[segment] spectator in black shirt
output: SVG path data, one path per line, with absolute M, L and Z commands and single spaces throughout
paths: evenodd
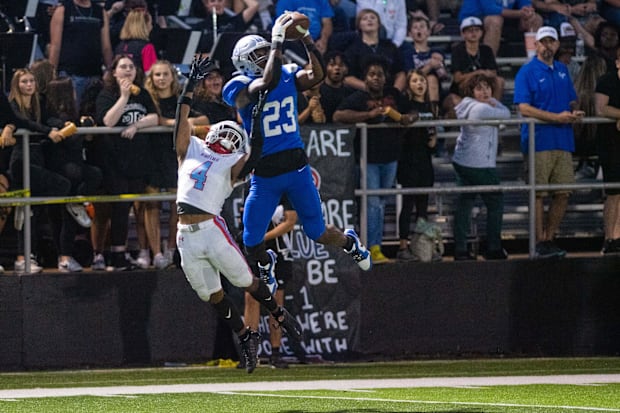
M 371 124 L 387 122 L 398 122 L 403 125 L 411 124 L 418 118 L 412 114 L 400 114 L 406 109 L 403 95 L 395 88 L 391 86 L 386 86 L 386 63 L 381 57 L 375 56 L 369 59 L 362 74 L 365 80 L 366 90 L 359 90 L 348 96 L 341 104 L 333 115 L 333 121 L 352 124 L 363 122 Z M 396 179 L 398 161 L 401 154 L 402 145 L 401 138 L 405 129 L 396 128 L 392 129 L 368 129 L 368 138 L 367 189 L 392 188 Z M 383 264 L 391 261 L 381 252 L 381 246 L 383 234 L 385 200 L 379 196 L 368 196 L 368 244 L 373 264 Z M 358 159 L 360 154 L 359 139 L 355 139 L 356 152 Z M 389 113 L 395 114 L 390 117 Z
M 37 93 L 35 77 L 30 70 L 26 68 L 15 71 L 11 83 L 11 89 L 9 99 L 13 112 L 25 122 L 25 127 L 31 131 L 42 133 L 30 136 L 29 144 L 30 158 L 30 188 L 32 196 L 65 196 L 69 195 L 71 183 L 68 179 L 46 168 L 44 151 L 45 147 L 62 141 L 63 137 L 57 128 L 48 127 L 45 123 L 48 118 L 46 108 L 41 106 Z M 22 142 L 18 142 L 12 152 L 10 162 L 10 172 L 14 188 L 24 188 L 24 182 L 23 169 L 24 155 Z M 33 229 L 42 227 L 44 221 L 44 214 L 45 206 L 33 206 L 32 243 L 32 249 L 36 255 L 38 238 Z M 19 227 L 18 234 L 18 255 L 15 264 L 15 273 L 25 273 L 25 262 L 23 232 Z M 42 271 L 42 267 L 38 266 L 36 260 L 32 260 L 30 271 L 34 273 Z
M 443 106 L 446 117 L 455 118 L 454 108 L 460 101 L 463 95 L 461 89 L 471 77 L 478 74 L 482 74 L 488 77 L 494 77 L 496 80 L 493 86 L 493 97 L 501 102 L 505 80 L 497 75 L 497 65 L 495 57 L 491 48 L 480 42 L 483 34 L 483 25 L 481 20 L 476 17 L 467 17 L 462 22 L 460 26 L 461 34 L 464 40 L 453 47 L 452 52 L 451 70 L 453 77 L 453 82 L 450 90 L 450 94 L 444 100 Z
M 91 0 L 69 0 L 57 6 L 50 22 L 50 36 L 49 59 L 58 71 L 58 75 L 71 77 L 76 91 L 76 97 L 78 106 L 84 91 L 92 79 L 101 79 L 102 71 L 102 64 L 107 67 L 112 63 L 113 55 L 109 33 L 109 24 L 107 15 L 101 6 L 97 5 Z
M 319 89 L 320 93 L 320 103 L 324 111 L 326 119 L 326 123 L 333 123 L 333 114 L 341 102 L 348 96 L 356 90 L 349 87 L 344 84 L 344 79 L 348 71 L 348 69 L 343 52 L 334 50 L 327 52 L 324 58 L 326 65 L 326 75 L 324 80 L 321 84 Z
M 108 194 L 144 193 L 149 175 L 152 173 L 153 161 L 151 154 L 149 136 L 140 132 L 141 128 L 157 125 L 159 120 L 156 107 L 148 92 L 140 88 L 135 95 L 135 86 L 142 85 L 142 81 L 131 58 L 125 54 L 116 57 L 104 79 L 104 86 L 97 98 L 97 124 L 109 127 L 125 127 L 121 133 L 112 137 L 110 152 L 111 161 L 104 173 L 104 186 Z M 114 202 L 111 207 L 111 238 L 112 264 L 116 271 L 130 270 L 135 268 L 125 257 L 129 219 L 128 215 L 131 202 Z
M 349 70 L 345 80 L 346 85 L 359 90 L 365 90 L 366 86 L 364 80 L 363 67 L 366 67 L 365 60 L 371 56 L 379 56 L 387 62 L 386 69 L 386 85 L 395 87 L 400 91 L 404 90 L 405 86 L 405 75 L 401 53 L 391 40 L 380 38 L 381 21 L 378 13 L 370 9 L 363 9 L 358 14 L 356 20 L 357 36 L 353 39 L 351 43 L 344 51 Z

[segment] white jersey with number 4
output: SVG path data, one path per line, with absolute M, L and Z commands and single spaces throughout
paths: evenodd
M 219 154 L 208 148 L 204 141 L 197 137 L 191 135 L 186 155 L 179 168 L 178 177 L 177 201 L 188 204 L 214 215 L 220 215 L 225 200 L 229 197 L 233 190 L 231 178 L 231 169 L 245 154 L 241 153 L 229 154 Z

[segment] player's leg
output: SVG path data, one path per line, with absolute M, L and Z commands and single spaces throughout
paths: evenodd
M 223 236 L 215 224 L 193 231 L 189 225 L 178 224 L 177 243 L 181 259 L 181 264 L 187 279 L 191 286 L 202 300 L 211 304 L 217 313 L 231 328 L 237 334 L 241 346 L 247 372 L 250 373 L 256 368 L 259 336 L 256 331 L 246 327 L 236 306 L 223 291 L 217 264 L 217 254 L 221 254 L 228 242 L 227 238 Z M 245 265 L 245 279 L 241 278 L 246 285 L 251 283 L 252 274 Z M 204 245 L 209 245 L 214 248 L 204 249 Z M 232 247 L 233 252 L 239 249 Z
M 244 230 L 243 239 L 248 261 L 251 267 L 257 269 L 257 274 L 269 287 L 272 294 L 276 292 L 277 286 L 275 279 L 276 254 L 266 249 L 264 242 L 264 237 L 274 211 L 280 200 L 282 193 L 282 178 L 278 177 L 268 178 L 253 176 L 248 195 L 244 204 L 243 219 Z
M 343 231 L 332 225 L 326 225 L 323 218 L 320 196 L 316 188 L 312 179 L 310 168 L 305 168 L 301 171 L 295 171 L 290 173 L 296 175 L 291 180 L 292 184 L 288 188 L 286 194 L 297 213 L 303 227 L 304 231 L 309 238 L 321 244 L 338 246 L 344 249 L 346 253 L 350 255 L 363 270 L 368 270 L 371 265 L 370 254 L 361 241 L 353 229 L 348 229 Z
M 276 327 L 282 327 L 292 339 L 301 340 L 302 336 L 302 328 L 284 307 L 278 306 L 274 297 L 264 281 L 255 277 L 240 249 L 229 232 L 224 221 L 221 217 L 214 217 L 213 226 L 209 234 L 209 241 L 213 246 L 213 253 L 210 262 L 235 286 L 244 288 L 273 315 L 277 322 Z

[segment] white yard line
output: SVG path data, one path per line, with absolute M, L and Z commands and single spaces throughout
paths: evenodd
M 522 376 L 477 377 L 424 378 L 410 379 L 371 379 L 349 380 L 293 381 L 277 381 L 229 383 L 159 385 L 133 386 L 89 387 L 59 388 L 44 388 L 0 390 L 0 400 L 31 398 L 82 396 L 109 396 L 172 393 L 200 393 L 276 391 L 287 390 L 350 390 L 384 388 L 460 387 L 467 386 L 483 386 L 549 384 L 586 385 L 612 383 L 620 383 L 620 374 L 586 374 L 582 375 Z

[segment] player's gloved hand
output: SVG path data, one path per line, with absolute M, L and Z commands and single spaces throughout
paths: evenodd
M 273 43 L 283 43 L 285 36 L 286 30 L 293 22 L 293 20 L 288 12 L 284 12 L 283 14 L 276 19 L 272 28 L 271 41 Z
M 215 67 L 215 64 L 211 61 L 209 57 L 202 57 L 199 55 L 195 55 L 193 59 L 188 77 L 188 80 L 185 91 L 191 91 L 201 80 L 205 78 L 208 73 Z

